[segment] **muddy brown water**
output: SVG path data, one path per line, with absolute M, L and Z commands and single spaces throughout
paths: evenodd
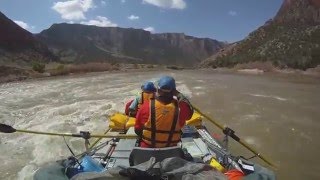
M 273 162 L 279 166 L 276 172 L 278 179 L 320 179 L 320 170 L 318 153 L 320 148 L 320 79 L 305 76 L 276 74 L 251 75 L 235 73 L 220 73 L 206 70 L 198 71 L 168 71 L 156 72 L 98 73 L 79 76 L 72 76 L 4 84 L 0 84 L 0 122 L 10 124 L 17 128 L 56 132 L 71 132 L 75 133 L 81 130 L 87 130 L 98 133 L 107 128 L 107 120 L 106 116 L 115 111 L 123 111 L 124 103 L 134 96 L 139 90 L 141 83 L 146 80 L 155 80 L 162 75 L 171 75 L 175 77 L 177 82 L 177 88 L 189 97 L 192 103 L 208 115 L 215 118 L 220 124 L 229 126 L 245 141 Z M 22 134 L 0 134 L 0 159 L 3 164 L 0 169 L 0 179 L 32 179 L 32 173 L 45 163 L 65 157 L 70 154 L 61 138 L 45 136 Z M 252 154 L 235 142 L 230 139 L 230 149 L 233 154 L 250 157 Z M 83 151 L 82 140 L 68 138 L 67 140 L 71 147 L 77 152 Z M 221 131 L 209 123 L 205 122 L 212 132 L 220 133 Z M 256 158 L 255 161 L 263 163 Z

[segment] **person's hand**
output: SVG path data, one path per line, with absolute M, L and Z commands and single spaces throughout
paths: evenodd
M 136 111 L 132 109 L 129 109 L 129 111 L 128 116 L 131 117 L 135 117 L 136 115 Z

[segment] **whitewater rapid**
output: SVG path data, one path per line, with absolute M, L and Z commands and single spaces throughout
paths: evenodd
M 86 131 L 97 134 L 104 132 L 108 127 L 108 115 L 118 111 L 123 112 L 125 103 L 136 95 L 139 91 L 141 84 L 147 80 L 156 81 L 161 75 L 170 75 L 176 77 L 177 89 L 184 93 L 188 98 L 206 114 L 216 119 L 222 124 L 233 128 L 241 138 L 278 164 L 281 170 L 277 173 L 281 179 L 318 179 L 319 175 L 312 173 L 320 171 L 318 163 L 314 158 L 320 147 L 320 120 L 320 100 L 319 95 L 320 83 L 319 79 L 276 76 L 272 75 L 250 75 L 217 73 L 205 71 L 121 72 L 99 73 L 40 79 L 4 84 L 0 84 L 0 123 L 5 123 L 19 129 L 23 129 L 48 132 L 75 133 Z M 17 133 L 7 134 L 0 133 L 0 179 L 31 179 L 34 172 L 40 167 L 49 162 L 67 157 L 71 155 L 64 142 L 63 138 L 59 137 Z M 84 151 L 83 139 L 75 138 L 65 138 L 76 154 Z M 231 149 L 233 153 L 244 155 L 248 157 L 253 155 L 236 143 L 231 142 Z M 206 122 L 207 128 L 219 132 L 211 124 Z M 304 174 L 299 173 L 305 166 L 309 167 Z
M 48 132 L 75 133 L 82 131 L 89 131 L 96 134 L 101 133 L 108 127 L 108 116 L 117 111 L 123 112 L 125 103 L 136 95 L 139 91 L 141 84 L 147 80 L 156 81 L 163 73 L 146 73 L 142 76 L 135 72 L 134 77 L 128 77 L 128 74 L 114 73 L 106 73 L 104 74 L 86 75 L 83 77 L 75 77 L 61 78 L 49 80 L 36 80 L 25 82 L 20 82 L 0 85 L 1 89 L 0 94 L 0 115 L 1 123 L 9 124 L 18 129 L 24 129 Z M 67 157 L 70 153 L 61 137 L 35 135 L 17 133 L 13 134 L 1 134 L 0 160 L 6 167 L 0 169 L 1 178 L 14 179 L 32 179 L 33 172 L 37 170 L 39 166 L 47 162 Z M 67 138 L 67 141 L 72 149 L 77 153 L 84 151 L 83 139 Z M 188 87 L 182 84 L 177 81 L 178 87 L 190 95 Z

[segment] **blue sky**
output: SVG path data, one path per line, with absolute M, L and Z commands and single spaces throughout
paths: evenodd
M 102 26 L 109 26 L 130 27 L 144 29 L 148 30 L 154 33 L 171 32 L 177 32 L 198 37 L 207 37 L 218 40 L 232 42 L 240 40 L 247 36 L 253 30 L 264 24 L 264 22 L 273 17 L 281 6 L 282 0 L 0 0 L 0 11 L 18 24 L 31 32 L 36 33 L 48 28 L 54 23 L 68 22 Z

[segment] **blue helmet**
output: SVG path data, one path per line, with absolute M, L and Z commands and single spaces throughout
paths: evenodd
M 144 84 L 141 88 L 143 91 L 154 92 L 156 91 L 156 89 L 153 82 L 148 82 L 144 83 Z
M 174 78 L 170 76 L 163 76 L 163 78 L 162 76 L 158 82 L 158 88 L 162 90 L 171 92 L 176 89 L 176 86 Z

